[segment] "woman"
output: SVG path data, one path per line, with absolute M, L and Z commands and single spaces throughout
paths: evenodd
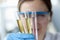
M 43 15 L 41 16 L 41 20 L 40 17 L 37 17 L 38 30 L 38 40 L 53 40 L 54 39 L 49 39 L 49 36 L 48 38 L 46 32 L 48 23 L 51 21 L 52 15 L 52 9 L 51 0 L 19 0 L 18 5 L 19 12 L 29 12 L 27 11 L 33 12 L 31 11 L 38 12 L 36 11 L 43 12 L 48 12 L 48 14 L 45 14 L 48 16 Z M 30 40 L 34 40 L 34 36 L 31 34 L 25 34 L 15 33 L 11 33 L 13 34 L 9 34 L 7 38 L 7 40 Z M 46 38 L 47 36 L 47 39 Z M 23 39 L 21 39 L 21 38 L 22 38 Z M 24 38 L 25 38 L 26 39 L 24 39 Z

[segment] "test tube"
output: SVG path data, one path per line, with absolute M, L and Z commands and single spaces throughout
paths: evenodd
M 35 40 L 38 40 L 38 36 L 37 25 L 37 17 L 36 12 L 32 12 L 32 18 L 33 22 L 32 20 L 33 24 L 33 33 L 35 36 Z
M 35 33 L 36 37 L 36 40 L 38 40 L 38 35 L 37 24 L 37 15 L 35 11 L 35 25 L 36 35 Z
M 28 27 L 27 25 L 28 31 L 29 33 L 33 33 L 35 36 L 35 40 L 38 40 L 38 35 L 37 24 L 37 16 L 36 12 L 30 12 L 32 13 L 27 13 L 27 23 Z M 31 25 L 31 23 L 32 23 L 32 24 Z M 32 31 L 32 29 L 33 29 L 33 30 Z
M 22 14 L 17 15 L 19 16 L 19 20 L 17 20 L 18 25 L 20 30 L 20 32 L 25 33 L 33 34 L 32 33 L 35 35 L 35 39 L 38 40 L 38 36 L 37 25 L 37 17 L 36 12 L 30 12 L 32 13 L 26 12 L 28 13 L 25 12 Z
M 21 18 L 23 25 L 25 33 L 28 33 L 27 25 L 26 21 L 27 17 L 25 11 L 23 17 L 21 15 Z
M 21 20 L 17 20 L 18 26 L 21 33 L 24 33 L 24 30 Z
M 19 18 L 20 18 L 23 26 L 22 26 L 24 29 L 24 33 L 28 33 L 26 22 L 26 16 L 25 18 L 26 14 L 25 16 L 26 13 L 21 13 L 20 15 L 19 13 Z
M 19 14 L 16 14 L 17 18 L 17 22 L 19 29 L 21 33 L 24 33 L 24 30 L 21 19 Z
M 31 34 L 32 34 L 31 22 L 31 17 L 28 15 L 31 15 L 28 11 L 26 15 L 27 15 L 26 24 L 27 22 L 28 33 Z
M 38 40 L 38 36 L 37 25 L 37 17 L 36 12 L 33 12 L 29 13 L 31 14 L 27 13 L 27 18 L 28 16 L 27 21 L 27 26 L 28 24 L 27 28 L 28 26 L 28 31 L 29 33 L 33 33 L 35 36 L 35 40 Z

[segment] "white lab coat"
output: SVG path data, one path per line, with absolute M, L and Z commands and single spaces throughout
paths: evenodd
M 60 40 L 60 33 L 55 34 L 47 33 L 45 39 L 43 40 Z
M 47 30 L 48 30 L 44 39 L 45 40 L 60 40 L 60 33 L 57 33 L 55 29 L 53 24 L 51 23 L 47 26 L 49 26 Z M 7 40 L 7 36 L 9 35 L 7 35 L 4 40 Z
M 47 33 L 46 34 L 46 35 L 44 39 L 45 40 L 60 40 L 60 33 L 55 34 Z M 8 35 L 7 35 L 4 40 L 7 40 Z

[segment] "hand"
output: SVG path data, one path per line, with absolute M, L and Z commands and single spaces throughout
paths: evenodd
M 16 33 L 12 33 L 8 35 L 7 40 L 34 40 L 35 39 L 33 34 L 28 34 Z

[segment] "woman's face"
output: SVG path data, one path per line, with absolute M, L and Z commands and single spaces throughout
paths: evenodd
M 48 10 L 47 6 L 46 5 L 43 1 L 27 1 L 29 2 L 24 2 L 21 6 L 21 11 L 23 12 L 34 11 L 38 11 L 47 12 Z M 38 28 L 38 32 L 39 34 L 42 33 L 42 34 L 46 32 L 46 29 L 49 21 L 48 17 L 50 16 L 44 15 L 40 15 L 42 16 L 38 16 L 37 19 Z

